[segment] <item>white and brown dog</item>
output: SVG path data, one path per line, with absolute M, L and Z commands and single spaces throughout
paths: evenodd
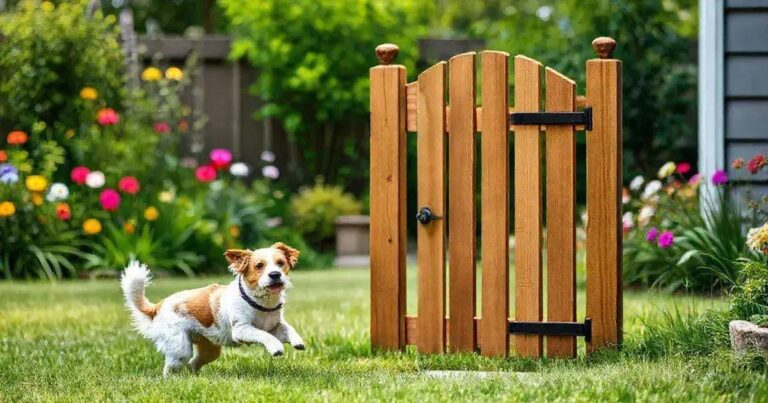
M 126 303 L 138 332 L 155 343 L 158 350 L 165 355 L 164 376 L 183 368 L 189 368 L 196 372 L 204 365 L 213 361 L 220 355 L 221 346 L 260 343 L 274 356 L 282 355 L 284 351 L 283 343 L 289 343 L 298 350 L 304 349 L 304 342 L 297 332 L 284 320 L 285 289 L 291 286 L 288 273 L 298 261 L 299 251 L 281 243 L 276 243 L 270 247 L 254 250 L 228 250 L 225 255 L 235 279 L 226 286 L 215 284 L 202 288 L 178 292 L 156 303 L 149 302 L 145 296 L 145 288 L 150 282 L 149 271 L 146 266 L 134 261 L 123 271 L 121 285 Z

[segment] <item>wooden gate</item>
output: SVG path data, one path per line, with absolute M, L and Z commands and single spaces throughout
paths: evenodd
M 493 51 L 463 53 L 424 71 L 414 83 L 406 83 L 406 67 L 392 64 L 399 48 L 388 43 L 375 49 L 381 64 L 370 70 L 371 145 L 370 200 L 371 222 L 371 339 L 375 349 L 398 350 L 412 344 L 422 353 L 478 351 L 485 356 L 508 356 L 511 333 L 517 356 L 542 357 L 545 337 L 547 357 L 575 357 L 577 336 L 584 336 L 588 353 L 600 347 L 620 346 L 622 333 L 621 253 L 621 62 L 610 57 L 616 41 L 602 37 L 592 42 L 599 58 L 587 61 L 586 97 L 578 97 L 574 81 L 526 56 L 514 56 L 514 106 L 509 102 L 509 54 Z M 587 188 L 586 270 L 587 274 L 586 319 L 576 322 L 576 136 L 586 132 Z M 406 316 L 406 217 L 417 217 L 418 316 Z M 406 212 L 406 132 L 417 132 L 418 211 Z M 514 314 L 510 320 L 509 285 L 509 164 L 510 132 L 514 132 Z M 476 299 L 476 208 L 481 207 L 481 298 Z M 546 213 L 546 322 L 544 317 L 543 240 L 543 218 Z M 476 64 L 478 57 L 482 68 L 480 75 L 481 106 L 476 106 Z M 476 155 L 480 152 L 480 206 L 476 206 Z M 480 150 L 476 150 L 475 132 L 480 132 Z M 446 253 L 450 270 L 446 283 Z

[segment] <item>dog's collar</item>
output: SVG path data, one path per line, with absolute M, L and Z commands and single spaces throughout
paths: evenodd
M 270 308 L 265 307 L 260 305 L 249 296 L 247 294 L 243 288 L 241 278 L 238 278 L 238 283 L 240 294 L 243 300 L 247 302 L 251 306 L 255 309 L 264 312 L 273 312 L 278 310 L 282 308 L 284 304 L 282 302 L 274 307 Z

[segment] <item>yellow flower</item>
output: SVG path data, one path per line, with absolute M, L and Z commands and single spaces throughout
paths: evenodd
M 32 175 L 27 177 L 25 182 L 27 189 L 33 192 L 42 192 L 46 190 L 47 184 L 47 180 L 43 176 L 39 175 Z
M 85 220 L 82 226 L 84 232 L 88 235 L 94 235 L 100 233 L 102 229 L 101 223 L 96 219 L 92 218 Z
M 235 225 L 231 225 L 229 229 L 229 233 L 233 238 L 237 238 L 240 236 L 240 232 L 241 232 L 239 227 Z
M 98 98 L 98 94 L 97 90 L 92 87 L 85 87 L 81 89 L 80 93 L 80 97 L 85 100 L 95 100 Z
M 65 137 L 68 139 L 70 139 L 76 135 L 76 133 L 74 129 L 67 129 L 65 132 Z
M 49 12 L 54 10 L 55 9 L 55 5 L 52 2 L 48 1 L 43 1 L 41 4 L 41 9 L 46 12 Z
M 659 179 L 663 179 L 673 174 L 676 170 L 676 164 L 673 162 L 669 161 L 662 165 L 657 174 Z
M 158 68 L 150 66 L 145 69 L 144 70 L 141 74 L 141 79 L 145 81 L 156 81 L 161 79 L 162 77 L 162 73 Z
M 165 77 L 170 80 L 172 80 L 179 81 L 183 79 L 184 75 L 183 71 L 180 68 L 176 67 L 169 67 L 165 72 Z
M 135 231 L 135 224 L 131 221 L 124 222 L 123 228 L 125 232 L 129 234 L 133 234 Z
M 2 201 L 4 202 L 0 202 L 0 217 L 7 217 L 12 216 L 15 212 L 16 211 L 14 203 L 9 201 Z
M 36 206 L 38 206 L 42 205 L 44 200 L 42 194 L 37 192 L 33 192 L 31 195 L 31 199 L 32 203 Z
M 151 206 L 144 211 L 144 216 L 146 220 L 150 221 L 154 221 L 158 219 L 159 215 L 159 211 L 155 207 Z
M 168 203 L 174 200 L 175 195 L 170 191 L 164 191 L 160 193 L 158 197 L 161 202 Z

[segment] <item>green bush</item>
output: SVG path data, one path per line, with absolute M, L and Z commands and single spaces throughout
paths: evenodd
M 80 97 L 81 90 L 85 87 L 97 88 L 100 102 L 119 110 L 123 96 L 123 51 L 118 41 L 118 33 L 114 16 L 103 16 L 98 12 L 88 19 L 85 12 L 86 0 L 67 1 L 55 6 L 49 1 L 22 0 L 14 12 L 0 15 L 0 104 L 0 131 L 5 132 L 14 129 L 22 130 L 43 138 L 64 142 L 69 130 L 80 131 L 82 122 L 92 120 L 92 103 Z
M 367 145 L 369 86 L 369 68 L 377 64 L 373 48 L 384 42 L 398 43 L 401 49 L 397 62 L 406 65 L 413 75 L 416 59 L 418 37 L 426 32 L 426 22 L 432 9 L 431 2 L 408 0 L 395 2 L 382 0 L 345 0 L 327 1 L 305 0 L 220 0 L 235 36 L 232 57 L 245 58 L 260 72 L 252 91 L 267 101 L 260 114 L 279 118 L 290 135 L 291 144 L 300 160 L 291 168 L 293 180 L 298 184 L 306 183 L 321 174 L 330 183 L 363 185 L 367 180 Z
M 291 201 L 291 205 L 296 228 L 301 233 L 305 235 L 308 240 L 320 244 L 333 238 L 335 231 L 335 219 L 339 216 L 360 214 L 362 210 L 361 204 L 352 196 L 345 193 L 341 187 L 317 183 L 314 187 L 302 189 Z

